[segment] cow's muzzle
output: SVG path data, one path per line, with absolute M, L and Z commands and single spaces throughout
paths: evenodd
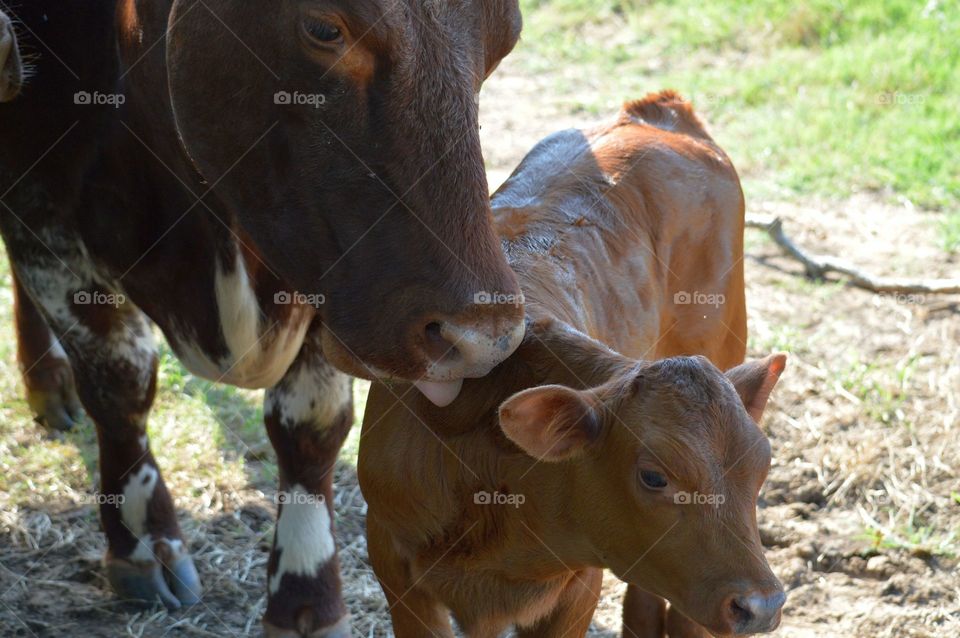
M 448 319 L 426 323 L 422 337 L 422 354 L 429 363 L 425 375 L 414 384 L 430 401 L 442 407 L 452 402 L 457 396 L 464 378 L 478 378 L 484 376 L 516 350 L 524 336 L 524 324 L 522 318 L 514 323 L 489 319 L 470 321 L 460 321 Z

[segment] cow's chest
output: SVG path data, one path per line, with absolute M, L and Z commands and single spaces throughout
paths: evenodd
M 290 294 L 260 295 L 242 258 L 238 255 L 231 265 L 216 264 L 210 293 L 204 303 L 206 307 L 202 313 L 187 312 L 166 322 L 165 333 L 179 359 L 191 373 L 211 380 L 247 388 L 268 388 L 278 383 L 299 352 L 315 311 L 308 306 L 292 303 Z

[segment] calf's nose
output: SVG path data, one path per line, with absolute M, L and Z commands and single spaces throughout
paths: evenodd
M 781 611 L 786 599 L 786 595 L 781 589 L 770 592 L 753 591 L 732 595 L 727 601 L 725 612 L 736 635 L 761 633 L 773 631 L 779 624 L 781 616 Z

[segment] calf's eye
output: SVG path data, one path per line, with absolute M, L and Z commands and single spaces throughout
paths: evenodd
M 321 21 L 311 21 L 307 23 L 307 30 L 312 37 L 321 42 L 332 43 L 338 41 L 342 35 L 340 29 L 330 23 Z
M 665 476 L 658 472 L 650 470 L 642 470 L 640 473 L 640 478 L 643 485 L 649 489 L 655 490 L 664 489 L 667 485 L 667 480 Z

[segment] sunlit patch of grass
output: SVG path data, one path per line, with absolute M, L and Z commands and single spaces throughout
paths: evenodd
M 956 211 L 948 214 L 939 222 L 939 227 L 943 249 L 948 253 L 952 253 L 960 251 L 960 212 Z
M 356 467 L 360 444 L 361 424 L 363 419 L 367 395 L 370 387 L 370 382 L 365 380 L 355 379 L 353 383 L 354 415 L 354 421 L 353 426 L 342 447 L 339 457 L 340 461 Z
M 804 331 L 799 327 L 787 324 L 778 324 L 761 333 L 755 330 L 751 331 L 748 335 L 748 350 L 754 352 L 783 352 L 792 353 L 810 349 Z
M 871 526 L 867 527 L 863 538 L 869 542 L 874 550 L 887 549 L 905 549 L 915 552 L 924 553 L 952 559 L 960 556 L 960 537 L 957 530 L 945 532 L 928 525 L 919 525 L 914 522 L 908 522 L 892 530 L 886 530 Z
M 956 116 L 960 86 L 960 48 L 952 35 L 960 31 L 960 11 L 947 3 L 918 3 L 907 0 L 818 0 L 800 5 L 784 0 L 696 2 L 692 0 L 524 0 L 525 35 L 517 54 L 530 71 L 549 71 L 559 79 L 571 111 L 608 112 L 622 101 L 669 85 L 689 97 L 710 122 L 719 142 L 727 148 L 743 174 L 768 173 L 778 187 L 794 194 L 846 195 L 859 190 L 904 197 L 926 208 L 952 208 L 960 202 L 960 176 L 954 166 L 960 150 L 960 121 Z
M 903 409 L 910 381 L 919 360 L 919 356 L 913 356 L 893 366 L 864 361 L 858 357 L 849 361 L 845 367 L 838 368 L 836 374 L 837 380 L 841 387 L 859 400 L 866 415 L 877 421 L 888 425 L 899 424 L 911 425 Z

